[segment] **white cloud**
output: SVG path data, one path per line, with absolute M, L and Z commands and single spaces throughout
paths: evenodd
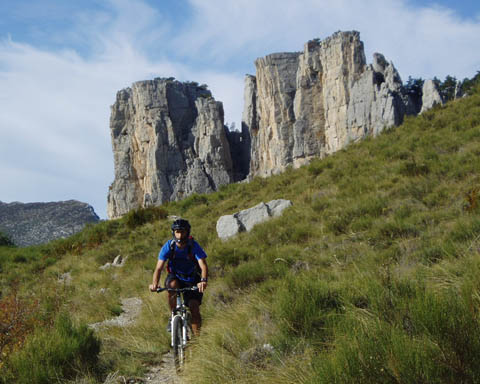
M 4 181 L 0 185 L 0 200 L 45 201 L 75 198 L 92 204 L 99 215 L 104 218 L 108 186 L 113 180 L 113 156 L 111 150 L 109 126 L 109 107 L 115 100 L 115 93 L 135 81 L 158 77 L 174 77 L 208 84 L 215 98 L 224 103 L 225 120 L 239 127 L 243 105 L 243 74 L 253 70 L 253 62 L 257 57 L 280 51 L 300 51 L 308 39 L 325 37 L 338 30 L 360 30 L 369 62 L 373 52 L 380 52 L 393 61 L 405 80 L 408 75 L 427 77 L 453 75 L 461 78 L 474 75 L 480 67 L 479 55 L 480 47 L 480 20 L 465 20 L 446 8 L 419 8 L 404 0 L 373 0 L 361 2 L 350 0 L 327 1 L 321 0 L 190 0 L 193 20 L 183 30 L 176 28 L 176 21 L 167 19 L 161 8 L 155 9 L 143 1 L 110 0 L 95 10 L 85 10 L 69 18 L 71 26 L 55 35 L 55 48 L 41 48 L 7 39 L 0 42 L 0 169 Z M 171 54 L 186 59 L 180 63 L 171 58 Z
M 34 201 L 76 198 L 92 204 L 99 215 L 105 217 L 106 197 L 109 183 L 113 180 L 113 158 L 111 150 L 109 126 L 109 107 L 115 100 L 116 92 L 136 81 L 167 73 L 175 76 L 181 66 L 163 61 L 153 63 L 133 44 L 141 38 L 134 33 L 144 33 L 143 28 L 135 28 L 135 22 L 127 22 L 133 11 L 123 0 L 116 9 L 120 16 L 105 23 L 105 19 L 89 31 L 92 44 L 97 45 L 98 55 L 87 59 L 80 57 L 73 49 L 56 52 L 41 50 L 29 45 L 7 40 L 0 43 L 0 87 L 2 94 L 0 101 L 0 165 L 6 177 L 0 186 L 0 200 Z M 153 23 L 153 16 L 136 18 L 137 25 L 147 22 Z M 133 29 L 134 35 L 125 34 L 127 23 Z M 148 15 L 147 9 L 140 4 L 139 14 Z
M 277 51 L 300 51 L 307 40 L 318 37 L 323 39 L 338 30 L 359 30 L 365 45 L 367 60 L 371 62 L 371 53 L 378 52 L 385 54 L 388 60 L 392 60 L 404 78 L 410 75 L 426 77 L 453 75 L 461 78 L 475 74 L 479 64 L 478 53 L 480 46 L 480 20 L 464 20 L 451 10 L 444 7 L 421 8 L 403 0 L 373 0 L 367 1 L 341 0 L 337 1 L 321 0 L 292 1 L 288 0 L 189 0 L 196 11 L 191 27 L 178 37 L 185 52 L 189 51 L 212 59 L 221 58 L 225 61 L 236 55 L 244 57 L 251 54 L 250 60 Z

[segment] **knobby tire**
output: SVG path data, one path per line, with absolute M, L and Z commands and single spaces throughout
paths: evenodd
M 172 323 L 172 343 L 174 359 L 175 366 L 177 371 L 180 371 L 183 366 L 185 358 L 184 347 L 182 340 L 182 320 L 180 316 L 174 316 Z

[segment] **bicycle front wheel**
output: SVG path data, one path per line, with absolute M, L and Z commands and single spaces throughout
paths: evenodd
M 172 323 L 172 344 L 174 360 L 177 371 L 181 369 L 184 363 L 185 357 L 183 338 L 182 336 L 183 330 L 183 322 L 181 316 L 178 315 L 173 318 Z

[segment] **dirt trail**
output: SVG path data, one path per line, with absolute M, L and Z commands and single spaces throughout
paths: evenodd
M 148 372 L 142 378 L 138 377 L 126 377 L 118 374 L 118 372 L 109 374 L 103 384 L 181 384 L 183 382 L 177 374 L 174 364 L 173 356 L 170 352 L 164 355 L 160 364 L 149 368 Z
M 145 382 L 151 384 L 181 384 L 182 382 L 177 375 L 174 363 L 173 354 L 170 352 L 163 356 L 161 364 L 157 366 L 151 367 L 149 371 L 145 376 Z
M 182 382 L 177 375 L 173 358 L 173 354 L 170 352 L 163 356 L 162 360 L 159 365 L 149 367 L 148 371 L 143 378 L 129 378 L 113 373 L 108 376 L 103 384 L 181 384 Z M 140 313 L 143 302 L 140 298 L 133 297 L 133 298 L 122 299 L 122 315 L 101 322 L 88 325 L 97 331 L 100 327 L 116 326 L 125 327 L 133 324 Z

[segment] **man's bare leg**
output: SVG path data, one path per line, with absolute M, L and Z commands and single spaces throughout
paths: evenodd
M 167 300 L 171 310 L 172 312 L 176 307 L 176 294 L 177 293 L 168 291 L 168 296 Z M 170 280 L 168 288 L 177 289 L 180 287 L 177 279 Z
M 189 307 L 191 312 L 192 318 L 192 329 L 195 336 L 198 336 L 200 332 L 201 325 L 200 304 L 197 300 L 189 300 Z

